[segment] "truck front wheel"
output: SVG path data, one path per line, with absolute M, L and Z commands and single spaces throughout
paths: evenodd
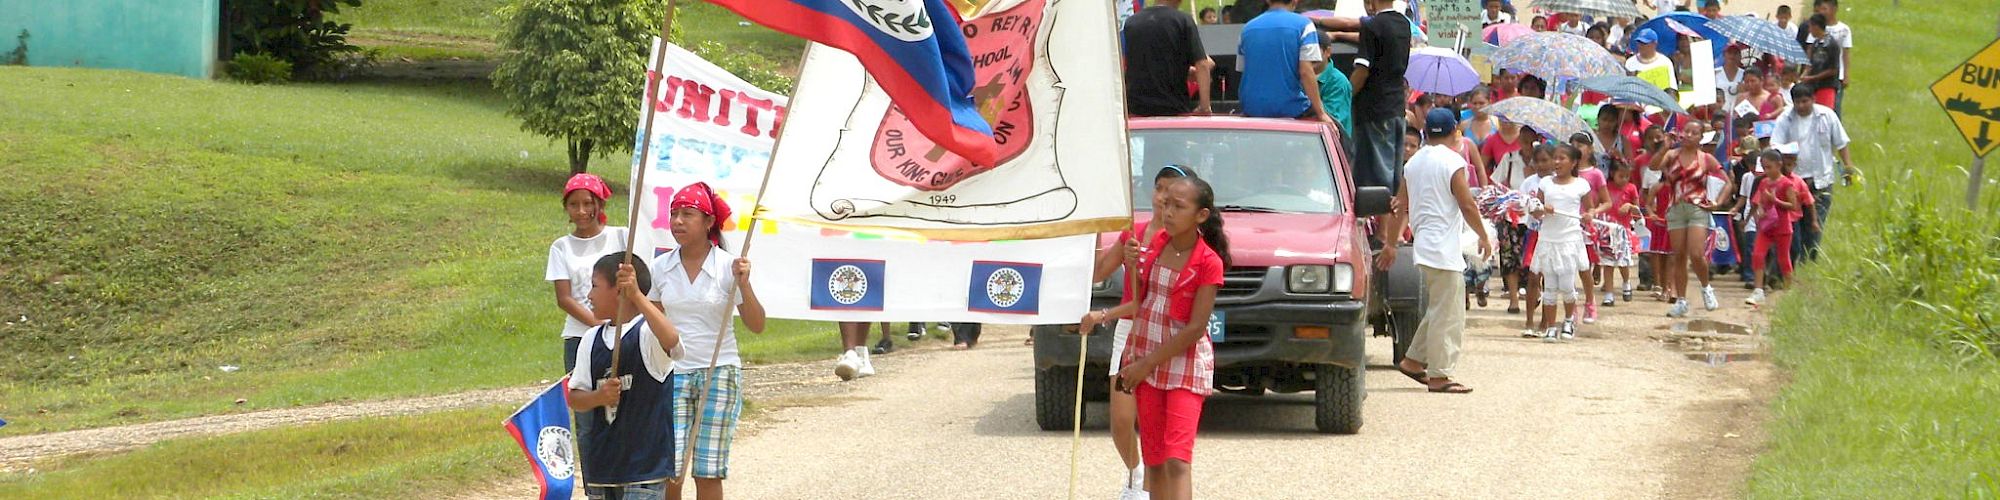
M 1322 433 L 1349 434 L 1357 433 L 1362 423 L 1361 409 L 1365 394 L 1363 369 L 1359 366 L 1350 368 L 1329 364 L 1315 365 L 1315 422 L 1317 430 Z
M 1047 369 L 1037 369 L 1035 375 L 1035 407 L 1036 421 L 1040 429 L 1047 431 L 1067 430 L 1074 426 L 1077 367 L 1054 366 Z

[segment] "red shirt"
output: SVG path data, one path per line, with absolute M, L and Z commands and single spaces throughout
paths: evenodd
M 1485 173 L 1489 178 L 1498 166 L 1505 155 L 1519 151 L 1524 147 L 1520 141 L 1521 137 L 1517 135 L 1516 142 L 1509 143 L 1502 139 L 1500 134 L 1496 131 L 1485 139 L 1478 148 L 1485 159 Z M 1522 130 L 1523 134 L 1529 133 Z
M 1685 157 L 1677 156 L 1672 160 L 1672 164 L 1666 166 L 1666 176 L 1672 183 L 1673 199 L 1677 201 L 1691 201 L 1697 198 L 1705 199 L 1707 195 L 1707 178 L 1724 175 L 1721 166 L 1714 156 L 1705 151 L 1698 151 L 1692 162 Z
M 1638 185 L 1634 183 L 1627 183 L 1623 186 L 1607 186 L 1614 206 L 1608 216 L 1615 222 L 1629 229 L 1633 227 L 1633 215 L 1623 211 L 1623 207 L 1628 204 L 1639 207 L 1641 194 Z
M 1803 219 L 1805 204 L 1813 203 L 1813 197 L 1802 178 L 1792 175 L 1780 177 L 1777 181 L 1768 180 L 1759 183 L 1753 196 L 1753 200 L 1763 214 L 1776 213 L 1783 213 L 1784 223 L 1774 230 L 1773 234 L 1789 234 L 1791 230 L 1790 224 Z M 1777 201 L 1791 197 L 1795 204 L 1793 208 L 1787 209 L 1781 207 Z M 1773 197 L 1767 201 L 1764 196 L 1769 192 Z
M 1196 292 L 1202 286 L 1219 286 L 1223 284 L 1224 266 L 1221 257 L 1211 249 L 1204 240 L 1197 238 L 1196 244 L 1184 266 L 1179 270 L 1176 282 L 1171 289 L 1169 315 L 1173 320 L 1185 322 L 1190 320 Z M 1170 247 L 1170 238 L 1164 229 L 1154 236 L 1155 245 L 1145 251 L 1140 260 L 1140 282 L 1145 283 L 1151 279 L 1157 261 L 1166 248 Z M 1146 288 L 1142 287 L 1134 300 L 1143 303 L 1146 297 Z

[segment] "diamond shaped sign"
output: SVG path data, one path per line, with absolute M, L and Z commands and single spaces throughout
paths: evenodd
M 1950 71 L 1930 87 L 1933 94 L 1977 156 L 1982 157 L 2000 145 L 2000 40 L 1996 40 Z

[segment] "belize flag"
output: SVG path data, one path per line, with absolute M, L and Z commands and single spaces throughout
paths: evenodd
M 972 95 L 975 85 L 973 61 L 956 12 L 946 0 L 710 0 L 752 21 L 785 33 L 846 51 L 855 56 L 897 107 L 903 111 L 915 129 L 948 151 L 979 165 L 993 166 L 999 162 L 999 154 L 992 135 L 992 128 L 977 110 Z
M 879 260 L 828 259 L 813 259 L 811 268 L 810 293 L 810 309 L 820 310 L 880 311 L 884 310 L 886 291 L 886 262 Z
M 566 401 L 568 379 L 566 376 L 519 410 L 504 423 L 507 430 L 522 448 L 537 478 L 541 491 L 540 498 L 544 500 L 566 500 L 570 498 L 577 480 L 577 456 L 574 438 L 570 429 L 571 414 Z
M 1040 312 L 1039 305 L 1042 265 L 1038 264 L 1009 262 L 975 261 L 972 266 L 972 271 L 968 294 L 968 310 L 978 312 L 1034 315 Z

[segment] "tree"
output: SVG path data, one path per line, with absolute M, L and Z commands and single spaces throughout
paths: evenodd
M 222 55 L 226 58 L 239 54 L 264 54 L 289 63 L 295 76 L 305 79 L 323 79 L 335 76 L 345 65 L 341 56 L 359 51 L 357 47 L 346 42 L 346 36 L 352 25 L 326 20 L 327 15 L 338 13 L 343 6 L 359 7 L 363 0 L 229 0 L 222 3 L 222 22 L 227 35 Z
M 499 41 L 504 54 L 492 77 L 494 84 L 510 101 L 508 113 L 523 120 L 523 130 L 566 142 L 570 169 L 574 173 L 586 172 L 591 155 L 605 156 L 617 152 L 629 152 L 633 142 L 651 37 L 656 34 L 665 9 L 658 0 L 521 0 L 501 12 L 505 23 Z

